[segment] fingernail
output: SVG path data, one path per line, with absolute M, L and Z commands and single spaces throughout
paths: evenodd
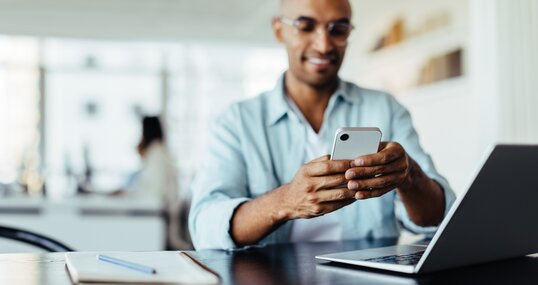
M 355 173 L 352 171 L 346 171 L 345 176 L 345 178 L 349 180 L 350 179 L 354 178 L 355 177 Z
M 358 183 L 354 181 L 350 181 L 349 183 L 348 181 L 348 188 L 351 189 L 358 189 Z
M 354 163 L 356 166 L 360 166 L 364 165 L 364 161 L 361 159 L 356 159 L 354 162 Z
M 355 198 L 358 200 L 363 198 L 363 194 L 361 192 L 358 192 L 355 194 Z

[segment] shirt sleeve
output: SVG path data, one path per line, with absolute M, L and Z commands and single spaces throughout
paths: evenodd
M 210 138 L 208 142 L 208 149 L 195 178 L 192 187 L 192 202 L 189 217 L 189 227 L 195 249 L 211 248 L 228 249 L 236 246 L 230 235 L 230 222 L 235 209 L 241 204 L 249 200 L 248 195 L 246 166 L 241 150 L 240 134 L 237 130 L 239 129 L 239 120 L 236 115 L 237 108 L 233 108 L 221 116 L 210 127 Z
M 455 195 L 446 179 L 437 171 L 431 158 L 422 148 L 420 144 L 418 135 L 413 125 L 411 116 L 407 109 L 400 104 L 391 96 L 389 96 L 393 115 L 391 124 L 392 132 L 391 141 L 395 141 L 401 144 L 409 155 L 417 162 L 426 175 L 438 183 L 444 192 L 445 202 L 445 217 L 455 200 Z M 403 204 L 396 194 L 395 209 L 397 218 L 401 221 L 404 227 L 412 232 L 420 234 L 433 235 L 438 227 L 421 227 L 412 222 Z

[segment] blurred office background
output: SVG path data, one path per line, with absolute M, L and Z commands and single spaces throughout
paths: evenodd
M 269 22 L 277 12 L 278 1 L 256 0 L 208 1 L 152 0 L 0 0 L 0 224 L 37 231 L 57 238 L 80 250 L 155 250 L 174 247 L 167 239 L 167 223 L 160 199 L 99 195 L 80 195 L 80 189 L 90 185 L 92 191 L 104 194 L 123 188 L 142 165 L 136 147 L 140 139 L 142 115 L 159 115 L 165 128 L 166 140 L 177 176 L 179 196 L 188 203 L 188 190 L 206 142 L 208 123 L 231 103 L 270 89 L 287 66 L 286 53 L 273 39 Z M 533 0 L 510 1 L 506 0 L 352 0 L 354 29 L 340 76 L 365 87 L 388 90 L 410 109 L 424 148 L 431 153 L 438 168 L 448 178 L 457 194 L 462 194 L 489 146 L 496 142 L 517 143 L 538 143 L 538 79 L 538 2 Z M 26 250 L 10 244 L 1 251 Z

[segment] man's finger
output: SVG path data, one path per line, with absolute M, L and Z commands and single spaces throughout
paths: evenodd
M 323 176 L 316 177 L 312 178 L 314 182 L 317 186 L 317 189 L 321 190 L 326 189 L 334 188 L 343 185 L 347 185 L 348 181 L 343 173 L 338 173 L 338 174 Z
M 395 188 L 389 187 L 385 188 L 372 190 L 362 190 L 356 191 L 355 196 L 356 199 L 359 200 L 369 199 L 372 198 L 379 197 L 389 192 Z
M 351 190 L 362 190 L 381 189 L 389 187 L 396 188 L 400 183 L 402 179 L 402 172 L 396 172 L 396 173 L 365 179 L 356 179 L 348 181 L 348 188 Z
M 405 155 L 405 151 L 401 145 L 397 143 L 393 142 L 388 142 L 383 145 L 379 152 L 359 157 L 352 161 L 352 166 L 375 166 L 387 164 L 399 159 Z
M 330 155 L 326 154 L 328 155 L 324 155 L 315 159 L 309 162 L 316 162 L 330 160 Z
M 309 163 L 306 167 L 306 174 L 312 177 L 321 176 L 325 176 L 333 174 L 343 173 L 350 168 L 350 160 L 328 160 L 324 161 L 320 161 Z
M 312 199 L 311 202 L 314 203 L 322 203 L 338 201 L 346 200 L 350 199 L 354 199 L 356 191 L 350 190 L 347 188 L 332 188 L 334 189 L 329 189 L 321 190 L 311 194 Z
M 311 207 L 309 217 L 311 218 L 321 216 L 329 213 L 339 209 L 352 203 L 356 201 L 355 197 L 350 199 L 320 203 L 315 205 Z
M 349 169 L 345 172 L 345 177 L 349 180 L 363 178 L 368 178 L 376 176 L 392 174 L 392 173 L 405 171 L 406 167 L 405 161 L 405 157 L 401 157 L 400 159 L 395 161 L 392 163 L 384 165 L 372 166 L 357 167 L 353 167 Z

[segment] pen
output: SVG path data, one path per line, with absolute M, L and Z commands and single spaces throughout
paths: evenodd
M 98 254 L 96 259 L 103 261 L 135 270 L 141 272 L 149 274 L 157 274 L 156 269 L 151 267 L 119 259 L 104 255 Z

